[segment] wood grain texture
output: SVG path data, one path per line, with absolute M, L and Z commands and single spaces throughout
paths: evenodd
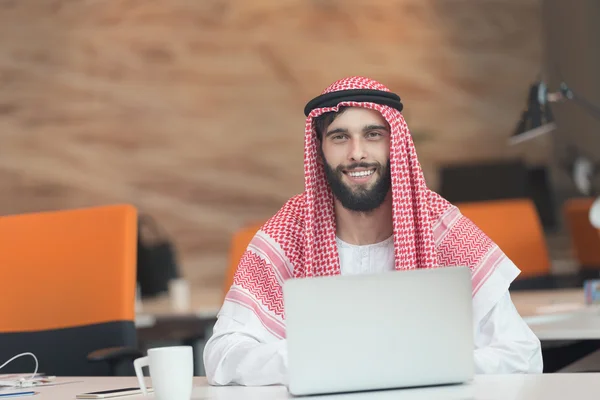
M 594 105 L 596 112 L 590 110 L 580 103 L 570 101 L 551 105 L 558 128 L 553 134 L 553 151 L 552 156 L 554 167 L 553 181 L 561 190 L 561 196 L 565 198 L 581 195 L 574 185 L 572 177 L 558 164 L 571 159 L 573 149 L 577 155 L 586 157 L 596 164 L 600 163 L 600 115 L 597 110 L 600 106 L 600 76 L 598 72 L 600 65 L 600 27 L 596 22 L 600 16 L 600 2 L 592 0 L 584 0 L 571 3 L 554 0 L 545 0 L 542 7 L 543 29 L 544 68 L 545 78 L 551 90 L 557 90 L 563 80 L 577 96 Z M 600 192 L 600 174 L 597 173 L 591 182 L 596 194 Z
M 406 117 L 414 134 L 427 133 L 432 139 L 416 143 L 429 184 L 436 187 L 436 166 L 444 163 L 526 155 L 532 162 L 544 162 L 547 152 L 544 144 L 531 153 L 526 145 L 514 150 L 506 145 L 525 101 L 527 86 L 540 70 L 541 54 L 540 2 L 532 0 L 328 0 L 218 0 L 4 0 L 0 2 L 0 208 L 2 214 L 128 201 L 155 216 L 177 243 L 186 276 L 219 295 L 230 235 L 243 224 L 271 216 L 289 197 L 303 190 L 302 152 L 305 103 L 333 81 L 347 75 L 365 75 L 379 80 L 400 94 L 406 106 Z

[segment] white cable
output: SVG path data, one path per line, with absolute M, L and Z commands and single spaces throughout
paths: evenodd
M 13 357 L 0 366 L 0 369 L 4 368 L 5 366 L 14 360 L 20 357 L 24 356 L 29 355 L 33 357 L 35 361 L 35 369 L 30 379 L 32 379 L 36 376 L 38 369 L 38 360 L 34 354 L 30 352 L 26 352 L 17 355 Z

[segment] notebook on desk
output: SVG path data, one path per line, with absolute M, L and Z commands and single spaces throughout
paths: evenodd
M 288 390 L 294 396 L 462 383 L 471 380 L 474 375 L 472 299 L 471 272 L 466 267 L 454 267 L 393 272 L 371 275 L 322 277 L 287 280 L 284 285 L 284 300 L 288 354 Z

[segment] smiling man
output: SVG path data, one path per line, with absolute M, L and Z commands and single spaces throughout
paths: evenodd
M 242 258 L 210 339 L 205 347 L 204 358 L 208 381 L 214 385 L 240 384 L 245 385 L 285 384 L 287 380 L 287 359 L 282 284 L 287 279 L 334 275 L 367 274 L 422 268 L 467 266 L 472 270 L 473 308 L 475 339 L 474 359 L 477 373 L 542 373 L 541 344 L 514 308 L 507 288 L 520 271 L 489 238 L 451 204 L 427 188 L 408 128 L 401 113 L 403 107 L 400 98 L 380 83 L 363 77 L 351 77 L 335 82 L 305 106 L 305 191 L 289 200 L 256 234 Z

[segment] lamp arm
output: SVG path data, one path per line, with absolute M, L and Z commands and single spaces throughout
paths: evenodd
M 540 84 L 540 103 L 543 104 L 546 102 L 559 102 L 569 100 L 582 107 L 593 117 L 600 120 L 600 107 L 599 107 L 583 97 L 577 95 L 565 82 L 561 82 L 559 91 L 553 92 L 548 92 L 545 85 Z

